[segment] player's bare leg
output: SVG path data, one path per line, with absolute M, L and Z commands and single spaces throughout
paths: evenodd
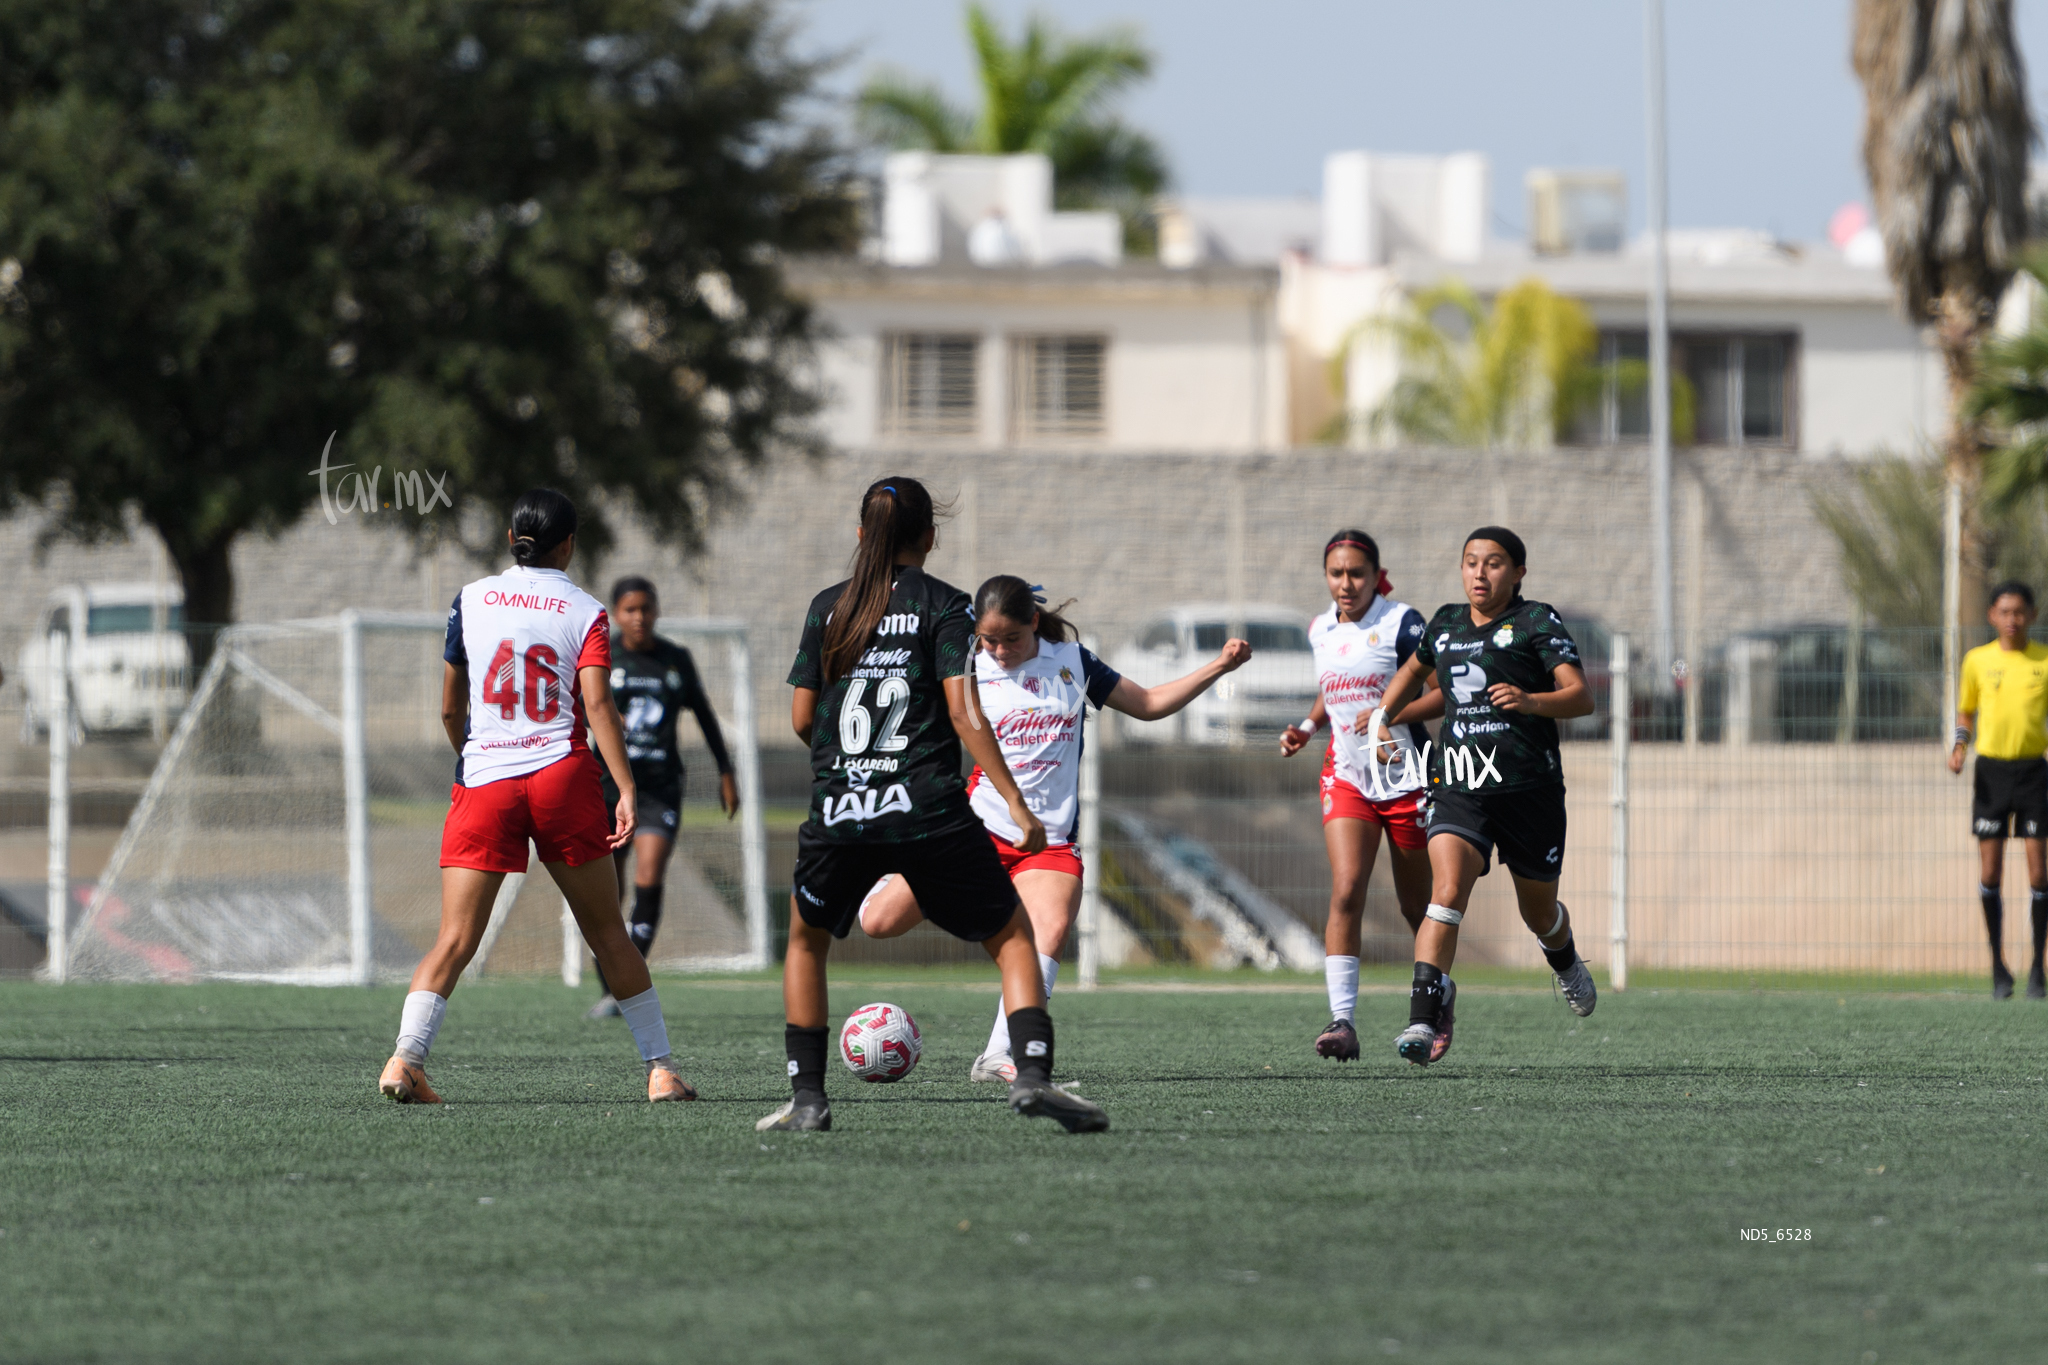
M 789 936 L 784 958 L 783 991 L 792 1098 L 755 1124 L 757 1131 L 829 1131 L 831 1114 L 824 1087 L 829 1002 L 826 965 L 832 940 L 829 931 L 804 922 L 795 896 L 790 903 Z
M 2027 838 L 2024 842 L 2031 889 L 2030 900 L 2031 954 L 2026 993 L 2028 999 L 2048 999 L 2048 975 L 2044 975 L 2044 950 L 2048 950 L 2048 840 Z
M 424 1073 L 424 1064 L 442 1022 L 449 997 L 480 943 L 505 873 L 444 866 L 442 870 L 442 913 L 436 941 L 416 968 L 403 1009 L 398 1044 L 380 1076 L 379 1091 L 400 1103 L 441 1103 Z
M 1044 868 L 1021 871 L 1013 879 L 1028 921 L 1044 995 L 1048 1002 L 1058 977 L 1060 953 L 1078 913 L 1081 894 L 1081 879 L 1069 873 Z M 970 1081 L 1011 1084 L 1017 1079 L 1006 1003 L 1001 1000 L 987 1045 L 970 1066 Z
M 1380 841 L 1380 827 L 1367 821 L 1349 818 L 1328 820 L 1322 827 L 1333 881 L 1325 928 L 1325 971 L 1331 1018 L 1313 1044 L 1317 1056 L 1348 1062 L 1361 1055 L 1354 1027 L 1364 904 Z
M 1459 929 L 1472 890 L 1485 864 L 1479 849 L 1457 834 L 1443 833 L 1427 841 L 1431 870 L 1431 898 L 1416 936 L 1410 1023 L 1395 1040 L 1398 1054 L 1417 1065 L 1428 1065 L 1437 1040 L 1446 996 L 1456 988 L 1447 986 L 1449 971 L 1455 959 Z
M 2013 991 L 2013 977 L 2003 957 L 2002 946 L 2003 928 L 2002 877 L 2006 839 L 2001 836 L 1980 839 L 1980 898 L 1991 954 L 1994 999 L 2008 999 Z M 2033 869 L 2030 849 L 2030 874 Z
M 574 867 L 562 861 L 543 864 L 562 893 L 583 936 L 618 1001 L 620 1012 L 629 1026 L 646 1069 L 650 1102 L 695 1100 L 698 1095 L 676 1069 L 671 1053 L 664 1016 L 643 958 L 633 944 L 618 913 L 616 875 L 611 858 L 598 858 Z
M 1521 916 L 1525 924 L 1536 936 L 1568 1006 L 1581 1018 L 1590 1015 L 1597 1005 L 1597 991 L 1590 971 L 1576 950 L 1568 911 L 1558 899 L 1556 882 L 1532 880 L 1512 874 Z

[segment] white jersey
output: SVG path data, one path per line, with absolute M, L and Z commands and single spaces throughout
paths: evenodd
M 515 566 L 505 573 L 476 581 L 461 589 L 450 609 L 444 655 L 447 663 L 468 669 L 470 693 L 464 746 L 457 770 L 457 784 L 470 787 L 534 772 L 580 749 L 587 753 L 586 723 L 576 671 L 585 666 L 610 667 L 609 624 L 605 608 L 559 570 Z
M 1418 610 L 1384 596 L 1376 596 L 1361 620 L 1352 623 L 1339 620 L 1335 603 L 1312 623 L 1309 630 L 1321 695 L 1331 728 L 1329 761 L 1334 774 L 1374 800 L 1425 787 L 1425 766 L 1420 749 L 1427 737 L 1419 725 L 1390 726 L 1399 749 L 1390 762 L 1378 763 L 1377 792 L 1368 741 L 1353 728 L 1377 706 L 1396 672 L 1412 653 L 1426 626 Z
M 1040 641 L 1036 656 L 1006 671 L 985 650 L 974 655 L 978 699 L 1028 807 L 1044 823 L 1049 847 L 1070 844 L 1075 837 L 1084 708 L 1088 702 L 1100 708 L 1122 677 L 1078 644 Z M 970 805 L 991 833 L 1013 844 L 1023 837 L 1003 799 L 977 766 L 970 779 Z

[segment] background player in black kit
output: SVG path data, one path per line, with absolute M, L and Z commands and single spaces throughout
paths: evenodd
M 628 933 L 644 958 L 648 956 L 661 919 L 665 872 L 678 832 L 686 774 L 677 745 L 677 725 L 684 709 L 694 714 L 719 773 L 720 805 L 729 820 L 738 812 L 738 791 L 719 722 L 687 648 L 654 634 L 660 606 L 654 585 L 642 576 L 620 578 L 611 590 L 612 650 L 611 687 L 621 713 L 628 759 L 637 785 L 638 828 L 631 850 L 634 862 L 634 893 Z M 618 1007 L 600 968 L 597 973 L 603 994 L 587 1016 L 594 1019 L 619 1015 Z M 623 897 L 628 849 L 621 849 L 613 856 Z M 615 806 L 619 795 L 606 775 L 604 782 L 607 803 Z
M 852 577 L 813 598 L 791 673 L 793 727 L 810 746 L 814 780 L 810 816 L 799 832 L 783 984 L 791 1100 L 756 1124 L 764 1132 L 829 1130 L 831 1119 L 824 1086 L 827 1049 L 827 956 L 833 939 L 847 935 L 869 890 L 885 873 L 903 876 L 928 921 L 964 940 L 980 942 L 999 966 L 1017 1070 L 1008 1103 L 1020 1115 L 1052 1117 L 1070 1131 L 1103 1131 L 1109 1122 L 1101 1108 L 1052 1084 L 1053 1036 L 1032 929 L 1012 883 L 967 796 L 961 761 L 962 743 L 1008 807 L 1028 853 L 1044 848 L 1045 828 L 1025 803 L 978 702 L 971 676 L 972 625 L 967 594 L 924 573 L 922 566 L 936 540 L 932 501 L 921 483 L 899 475 L 870 485 L 863 498 Z
M 1467 601 L 1441 607 L 1382 696 L 1382 711 L 1371 717 L 1372 733 L 1392 742 L 1383 720 L 1419 695 L 1432 670 L 1445 696 L 1445 713 L 1431 775 L 1427 826 L 1433 897 L 1417 935 L 1410 1024 L 1395 1041 L 1401 1057 L 1426 1066 L 1438 1033 L 1461 920 L 1476 880 L 1487 872 L 1496 846 L 1513 879 L 1521 915 L 1538 940 L 1571 1009 L 1582 1017 L 1594 1011 L 1596 995 L 1593 978 L 1575 949 L 1568 912 L 1556 896 L 1566 834 L 1565 790 L 1555 721 L 1590 714 L 1595 708 L 1575 644 L 1550 605 L 1523 599 L 1519 590 L 1527 569 L 1522 539 L 1503 527 L 1474 530 L 1463 547 L 1462 572 Z

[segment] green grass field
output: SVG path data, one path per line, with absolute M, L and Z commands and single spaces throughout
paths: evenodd
M 650 1108 L 625 1029 L 579 1018 L 591 995 L 535 982 L 462 988 L 430 1068 L 449 1106 L 394 1108 L 373 1091 L 394 1030 L 401 992 L 242 987 L 0 987 L 0 1360 L 294 1361 L 1295 1362 L 1403 1356 L 1447 1362 L 2039 1360 L 2048 1319 L 2047 1006 L 1963 994 L 1637 988 L 1579 1022 L 1546 992 L 1504 982 L 1467 986 L 1453 1056 L 1428 1074 L 1397 1063 L 1386 1043 L 1406 1015 L 1398 992 L 1361 1002 L 1368 1059 L 1344 1068 L 1310 1056 L 1321 991 L 1132 988 L 1057 995 L 1061 1073 L 1111 1109 L 1114 1131 L 1088 1138 L 1010 1116 L 992 1089 L 963 1081 L 995 999 L 977 975 L 896 973 L 841 981 L 834 1010 L 885 997 L 912 1008 L 926 1032 L 925 1062 L 906 1084 L 863 1087 L 835 1069 L 835 1133 L 759 1137 L 751 1123 L 784 1097 L 778 995 L 769 982 L 663 981 L 673 1031 L 705 1102 Z M 1743 1228 L 1809 1230 L 1812 1240 L 1745 1242 Z

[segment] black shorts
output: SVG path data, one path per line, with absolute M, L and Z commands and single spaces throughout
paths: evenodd
M 1980 839 L 2014 836 L 2034 840 L 2048 834 L 2048 761 L 2041 758 L 2004 760 L 1979 756 L 1975 763 L 1972 820 L 1973 833 Z
M 1497 845 L 1502 863 L 1515 875 L 1533 881 L 1556 881 L 1560 875 L 1566 835 L 1565 788 L 1561 784 L 1489 793 L 1476 793 L 1440 787 L 1431 792 L 1426 823 L 1428 838 L 1454 834 L 1476 847 L 1483 856 L 1482 877 L 1490 868 L 1492 854 Z
M 1020 900 L 985 828 L 975 819 L 957 831 L 906 842 L 829 842 L 816 837 L 809 823 L 800 828 L 792 892 L 804 922 L 844 939 L 855 921 L 862 902 L 877 880 L 891 873 L 904 876 L 926 920 L 960 939 L 980 943 L 1008 925 Z
M 636 835 L 659 835 L 672 841 L 677 838 L 682 794 L 679 786 L 655 788 L 636 787 Z M 602 781 L 608 821 L 619 800 L 618 789 L 607 774 Z

